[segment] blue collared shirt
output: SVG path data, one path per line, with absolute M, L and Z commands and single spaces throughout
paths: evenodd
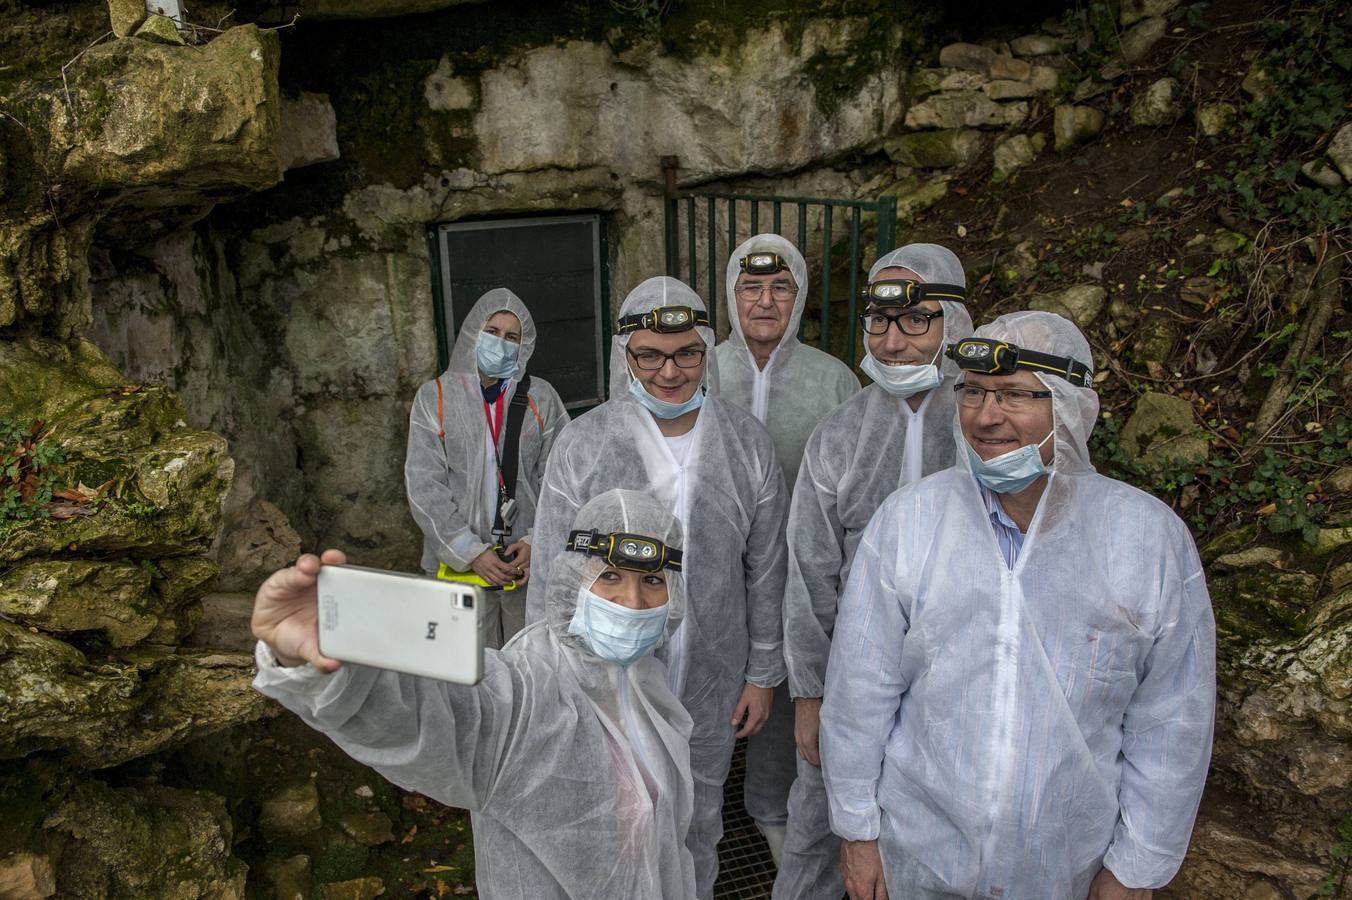
M 1023 546 L 1025 535 L 1019 529 L 1015 522 L 1008 516 L 998 498 L 997 494 L 978 482 L 978 486 L 1002 555 L 1008 567 L 1012 569 Z

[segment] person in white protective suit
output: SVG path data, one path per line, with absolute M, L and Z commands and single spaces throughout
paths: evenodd
M 483 294 L 462 322 L 446 373 L 420 387 L 412 404 L 405 468 L 406 488 L 411 514 L 424 536 L 421 567 L 431 575 L 443 564 L 459 572 L 474 572 L 491 585 L 521 584 L 516 590 L 487 592 L 481 620 L 485 646 L 498 648 L 524 626 L 527 583 L 530 575 L 531 535 L 545 463 L 557 434 L 570 417 L 553 386 L 531 375 L 524 408 L 512 412 L 537 341 L 536 327 L 523 302 L 508 289 L 498 288 Z M 505 520 L 498 517 L 505 500 L 504 464 L 498 462 L 509 446 L 512 422 L 519 421 L 514 507 Z
M 563 552 L 554 562 L 544 621 L 522 631 L 502 651 L 485 650 L 482 681 L 471 687 L 326 659 L 318 653 L 316 577 L 321 561 L 310 555 L 268 579 L 259 591 L 253 616 L 258 672 L 254 685 L 395 784 L 472 812 L 477 888 L 486 899 L 686 900 L 694 895 L 694 868 L 684 840 L 690 820 L 693 791 L 689 767 L 690 718 L 667 685 L 667 667 L 650 652 L 678 628 L 687 602 L 682 573 L 669 567 L 682 542 L 680 525 L 655 499 L 618 489 L 599 495 L 581 509 L 572 525 L 585 533 L 639 535 L 657 543 L 663 567 L 637 570 L 628 561 L 594 553 L 601 540 L 588 540 L 590 552 Z M 326 551 L 323 564 L 342 563 L 342 553 Z
M 674 278 L 658 277 L 641 282 L 625 299 L 611 346 L 610 399 L 567 425 L 557 440 L 546 470 L 536 524 L 535 580 L 550 589 L 553 561 L 577 509 L 597 494 L 614 487 L 642 490 L 660 499 L 682 523 L 689 557 L 698 561 L 686 571 L 690 600 L 683 624 L 666 650 L 672 687 L 692 717 L 691 768 L 694 781 L 693 817 L 687 841 L 695 862 L 696 898 L 711 899 L 718 868 L 716 848 L 722 833 L 722 800 L 735 738 L 759 731 L 769 714 L 774 689 L 785 677 L 781 645 L 787 491 L 768 433 L 749 413 L 703 390 L 717 376 L 708 354 L 714 344 L 706 307 L 695 292 Z M 532 590 L 527 616 L 533 622 L 543 615 Z
M 1017 900 L 1144 900 L 1173 877 L 1184 857 L 1209 764 L 1215 700 L 1215 627 L 1201 563 L 1186 525 L 1157 498 L 1093 471 L 1086 444 L 1098 415 L 1089 344 L 1070 321 L 1048 312 L 1004 315 L 953 349 L 964 370 L 958 385 L 958 464 L 895 493 L 880 507 L 861 539 L 836 621 L 821 720 L 821 751 L 833 830 L 843 838 L 842 865 L 850 898 L 994 898 Z
M 829 414 L 811 434 L 799 473 L 788 524 L 789 566 L 785 602 L 785 653 L 798 748 L 797 775 L 791 790 L 785 852 L 774 887 L 776 900 L 838 900 L 845 892 L 839 868 L 839 840 L 830 830 L 817 739 L 819 714 L 839 594 L 844 588 L 861 534 L 879 505 L 894 489 L 954 464 L 952 424 L 957 366 L 942 356 L 943 345 L 971 335 L 972 319 L 960 297 L 965 296 L 965 272 L 954 253 L 936 244 L 910 244 L 885 254 L 871 267 L 865 308 L 860 324 L 867 351 L 863 367 L 875 381 Z
M 726 269 L 726 292 L 730 337 L 715 348 L 719 396 L 751 412 L 768 429 L 788 485 L 793 485 L 806 441 L 819 420 L 858 391 L 861 385 L 849 366 L 829 354 L 801 343 L 797 337 L 808 294 L 808 266 L 794 244 L 776 234 L 759 234 L 734 249 Z M 748 739 L 744 795 L 745 809 L 766 838 L 776 865 L 781 862 L 790 787 L 797 771 L 793 711 L 787 681 L 777 687 L 769 721 L 761 731 Z

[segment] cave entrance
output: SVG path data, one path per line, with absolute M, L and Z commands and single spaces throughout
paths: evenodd
M 439 224 L 429 228 L 434 307 L 440 368 L 444 371 L 460 324 L 483 292 L 499 287 L 509 288 L 522 299 L 536 322 L 538 341 L 529 371 L 553 385 L 571 412 L 583 411 L 605 400 L 609 344 L 609 283 L 606 223 L 602 214 L 589 213 L 523 218 L 508 218 Z

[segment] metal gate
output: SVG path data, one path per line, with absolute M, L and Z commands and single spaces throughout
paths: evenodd
M 820 286 L 814 293 L 820 305 L 817 345 L 826 352 L 832 352 L 831 331 L 832 268 L 835 228 L 848 232 L 848 245 L 841 248 L 847 257 L 848 286 L 843 353 L 838 354 L 852 367 L 855 362 L 859 329 L 854 327 L 861 276 L 861 227 L 865 214 L 876 216 L 876 247 L 879 256 L 893 248 L 896 230 L 896 197 L 882 196 L 873 201 L 674 190 L 674 169 L 664 165 L 670 188 L 665 199 L 666 270 L 669 275 L 684 280 L 709 303 L 711 319 L 716 322 L 721 279 L 727 259 L 740 242 L 762 231 L 762 209 L 769 212 L 769 230 L 793 240 L 810 264 L 809 239 L 820 233 Z M 784 234 L 785 212 L 791 217 L 794 234 Z M 744 232 L 739 222 L 748 223 Z

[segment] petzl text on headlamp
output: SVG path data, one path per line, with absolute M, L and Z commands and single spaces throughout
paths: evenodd
M 938 283 L 927 283 L 906 279 L 886 279 L 870 283 L 861 292 L 862 297 L 869 305 L 905 307 L 913 305 L 923 300 L 943 300 L 965 303 L 965 287 L 961 285 Z
M 686 331 L 698 326 L 710 326 L 710 320 L 707 312 L 693 309 L 687 306 L 664 306 L 655 308 L 649 312 L 621 317 L 617 325 L 617 334 L 624 334 L 640 330 L 650 330 L 660 333 L 674 333 Z
M 741 271 L 750 275 L 766 275 L 789 269 L 788 262 L 774 252 L 752 252 L 741 258 L 739 264 Z
M 645 573 L 654 573 L 666 568 L 676 572 L 681 572 L 682 551 L 668 547 L 659 541 L 639 535 L 627 533 L 600 534 L 596 530 L 571 532 L 566 546 L 567 550 L 601 558 L 614 568 Z
M 1066 357 L 1060 357 L 1021 348 L 1007 342 L 983 338 L 969 338 L 946 346 L 945 355 L 965 371 L 994 375 L 1008 375 L 1020 370 L 1055 374 L 1075 385 L 1085 387 L 1092 387 L 1092 368 L 1082 362 Z

